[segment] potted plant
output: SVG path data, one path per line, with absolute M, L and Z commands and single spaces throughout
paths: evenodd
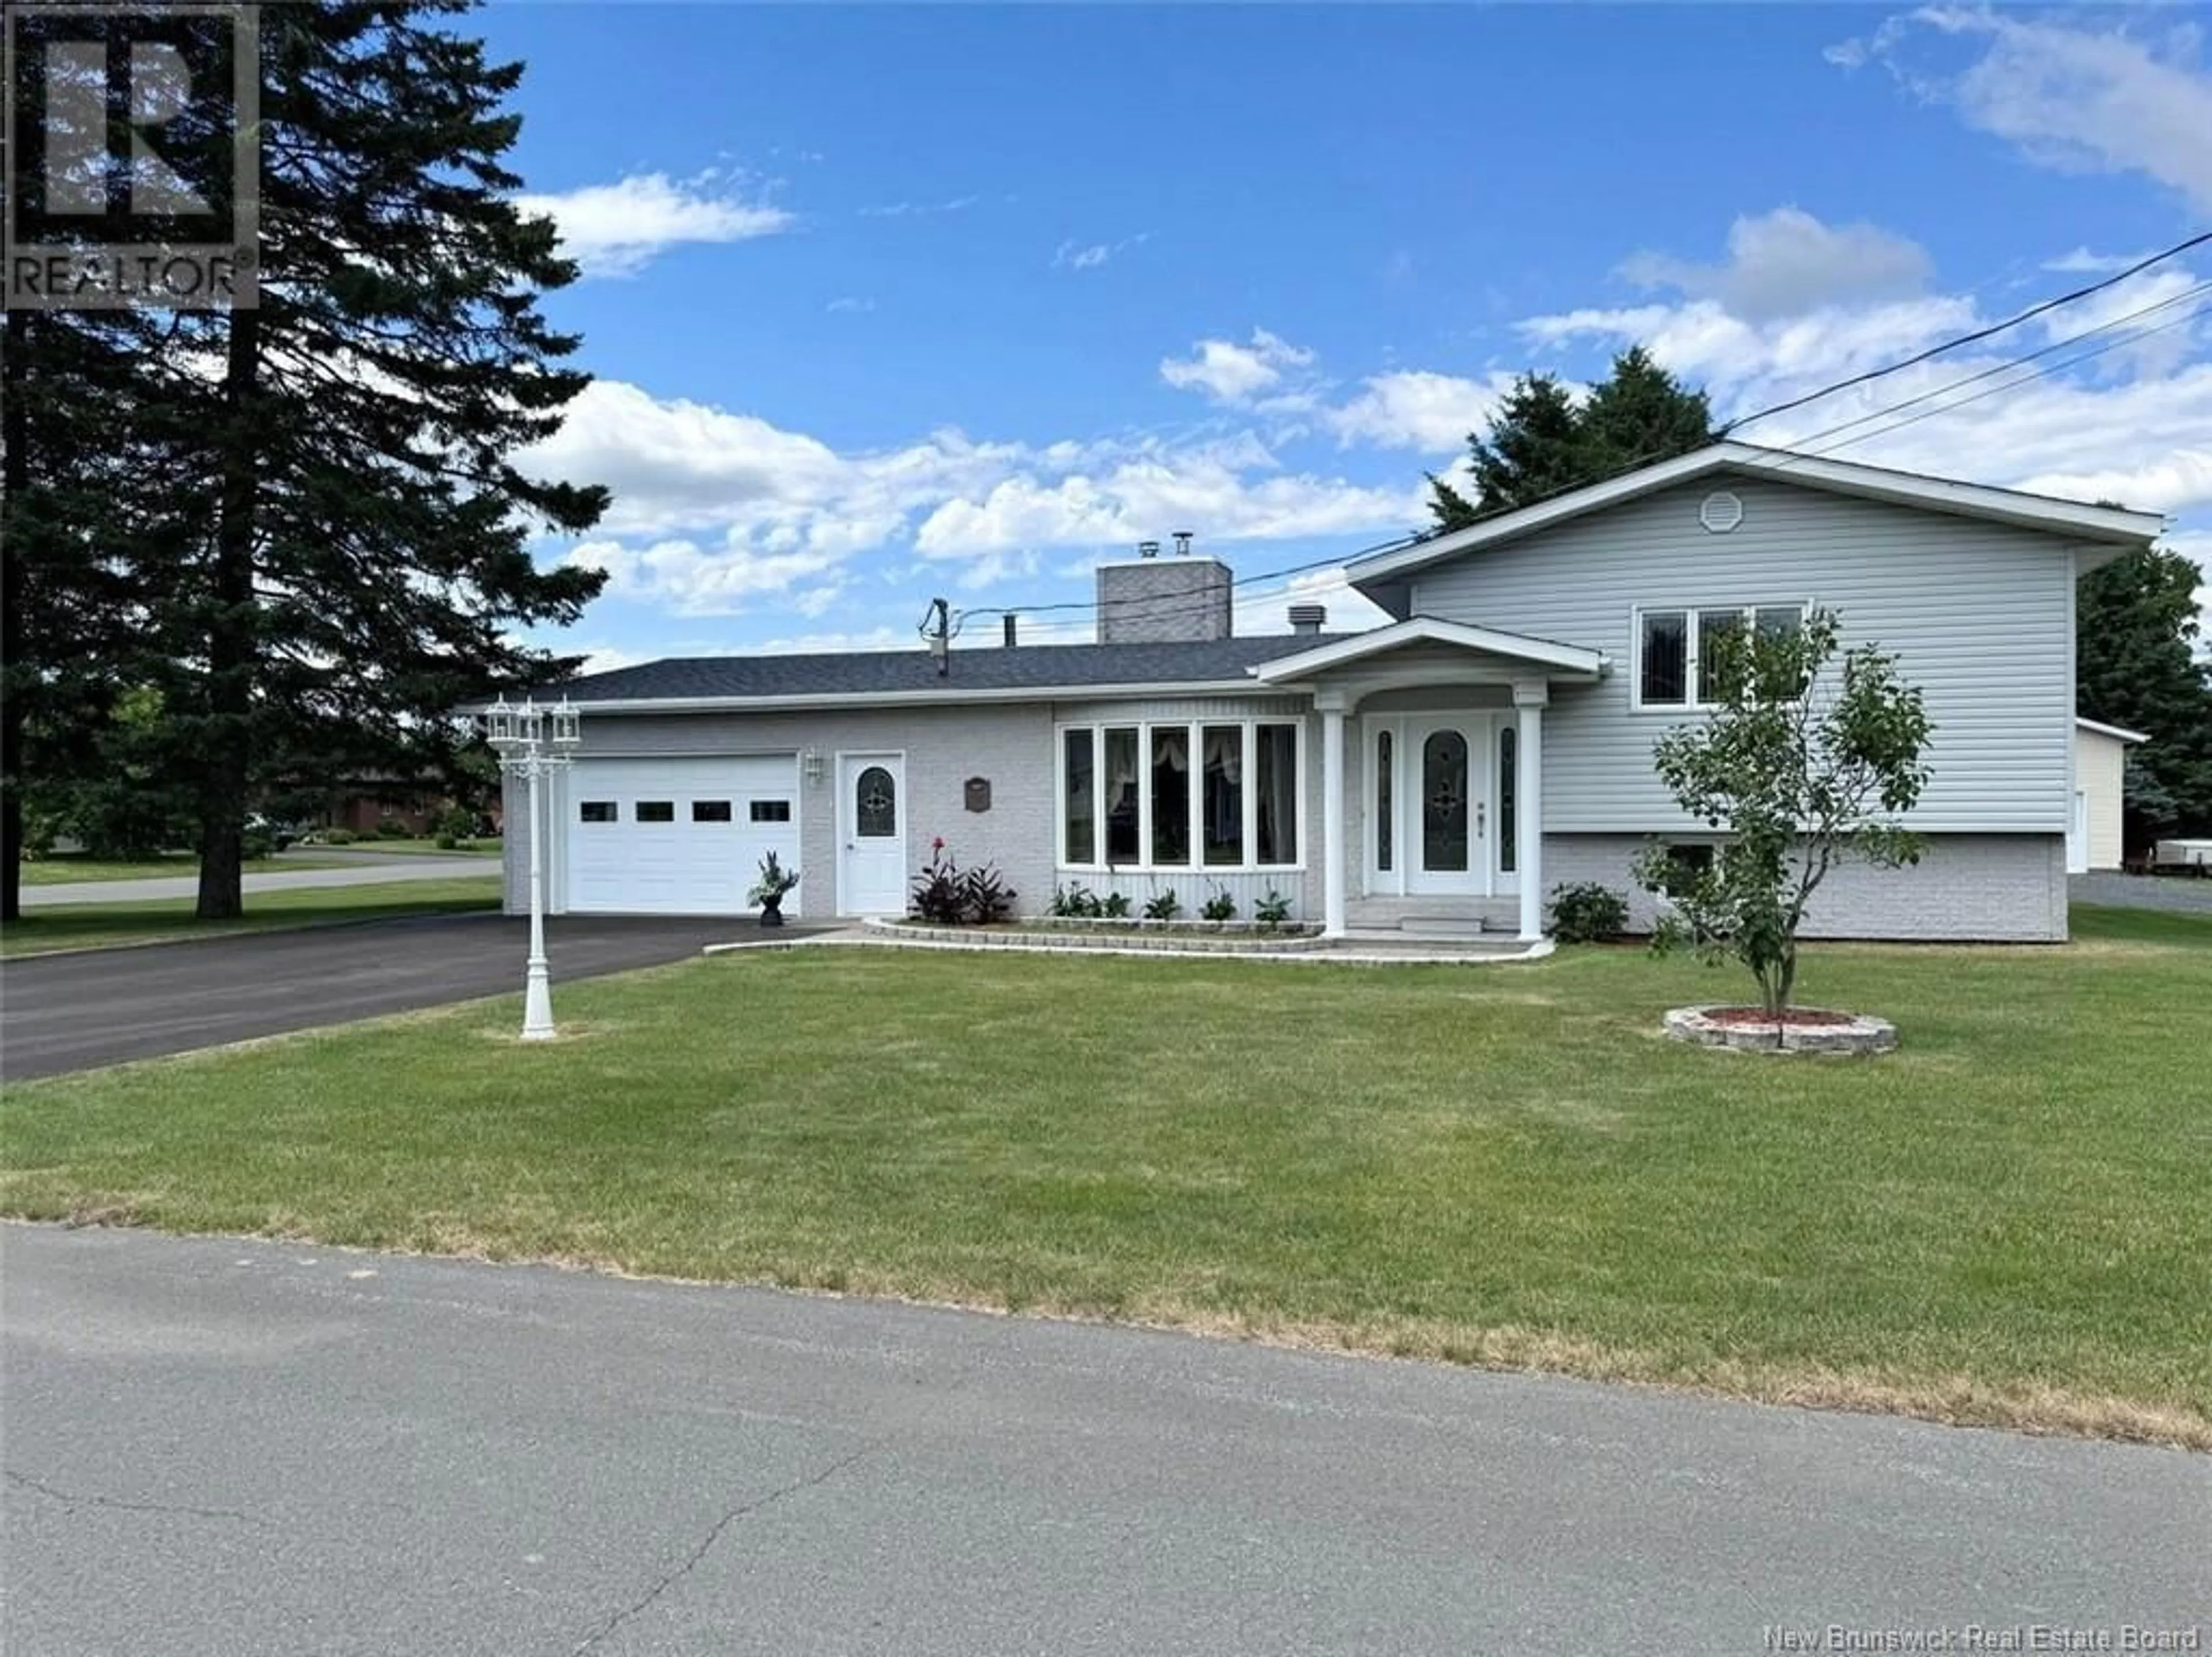
M 783 868 L 775 851 L 770 850 L 761 861 L 759 876 L 748 894 L 748 902 L 761 905 L 759 924 L 764 928 L 781 927 L 785 923 L 780 907 L 784 896 L 799 883 L 800 871 Z

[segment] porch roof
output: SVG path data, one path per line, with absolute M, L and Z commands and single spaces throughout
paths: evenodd
M 1277 685 L 1299 682 L 1340 669 L 1385 665 L 1376 660 L 1412 645 L 1437 644 L 1542 671 L 1547 676 L 1594 680 L 1607 673 L 1609 661 L 1601 651 L 1507 631 L 1419 615 L 1347 638 L 1334 640 L 1253 667 L 1249 671 L 1264 684 Z

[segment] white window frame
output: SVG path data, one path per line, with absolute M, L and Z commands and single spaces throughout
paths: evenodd
M 1102 717 L 1066 721 L 1054 725 L 1054 847 L 1055 868 L 1064 873 L 1216 875 L 1262 873 L 1301 874 L 1306 867 L 1309 742 L 1306 719 L 1298 714 L 1153 719 Z M 1203 790 L 1195 782 L 1202 761 L 1204 729 L 1240 728 L 1243 759 L 1241 792 L 1243 861 L 1211 865 L 1204 861 Z M 1257 728 L 1286 726 L 1294 730 L 1294 831 L 1298 856 L 1288 862 L 1260 862 L 1255 856 L 1259 801 L 1256 783 Z M 1152 780 L 1152 734 L 1157 730 L 1183 732 L 1194 776 L 1188 794 L 1190 861 L 1159 865 L 1152 861 L 1153 810 Z M 1109 863 L 1106 861 L 1107 829 L 1105 733 L 1109 728 L 1138 732 L 1139 861 Z M 1067 860 L 1067 735 L 1085 731 L 1091 734 L 1095 856 L 1090 862 Z
M 1635 606 L 1632 612 L 1629 685 L 1632 712 L 1677 716 L 1711 711 L 1717 704 L 1698 699 L 1701 617 L 1709 612 L 1734 611 L 1755 628 L 1758 612 L 1774 610 L 1795 610 L 1801 629 L 1812 607 L 1812 600 L 1785 600 L 1760 602 L 1656 602 Z M 1685 617 L 1685 699 L 1680 702 L 1646 702 L 1643 691 L 1644 619 L 1646 614 L 1679 613 Z

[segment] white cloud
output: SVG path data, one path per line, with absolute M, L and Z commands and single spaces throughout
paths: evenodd
M 2100 254 L 2083 245 L 2068 253 L 2045 261 L 2040 268 L 2054 273 L 2110 274 L 2130 268 L 2149 256 L 2149 251 L 2123 254 Z
M 873 312 L 876 308 L 875 299 L 854 296 L 842 296 L 830 302 L 825 307 L 825 311 L 831 314 L 851 313 L 862 314 Z
M 1730 227 L 1725 262 L 1706 266 L 1651 251 L 1636 253 L 1620 267 L 1623 276 L 1645 288 L 1672 288 L 1692 298 L 1714 298 L 1738 317 L 1754 321 L 1800 314 L 1831 303 L 1901 296 L 1919 291 L 1933 269 L 1925 251 L 1907 238 L 1865 222 L 1832 227 L 1796 207 L 1785 205 L 1762 215 L 1739 216 Z
M 2212 211 L 2212 76 L 2196 64 L 2194 30 L 2167 30 L 2162 37 L 2135 31 L 2128 23 L 2098 28 L 2012 15 L 1983 7 L 1936 5 L 1891 18 L 1866 41 L 1848 43 L 1860 61 L 1879 60 L 1921 100 L 1954 107 L 1966 125 L 2013 143 L 2034 164 L 2078 174 L 2142 172 L 2180 192 L 2198 211 Z M 1940 43 L 1967 43 L 1980 53 L 1963 68 L 1928 66 Z M 1831 49 L 1831 60 L 1848 63 L 1850 53 Z
M 1394 535 L 1421 520 L 1419 479 L 1379 490 L 1316 472 L 1289 472 L 1250 431 L 1184 439 L 1139 436 L 1038 444 L 980 442 L 948 429 L 893 450 L 846 453 L 751 416 L 683 399 L 657 399 L 635 386 L 602 380 L 576 399 L 560 433 L 525 457 L 532 472 L 610 486 L 615 502 L 595 537 L 567 554 L 570 561 L 608 570 L 615 594 L 687 613 L 726 613 L 768 606 L 816 614 L 843 597 L 856 556 L 897 550 L 921 561 L 914 570 L 952 564 L 951 581 L 969 591 L 1032 576 L 1045 550 L 1125 546 L 1187 525 L 1211 541 L 1254 541 L 1346 533 Z
M 714 171 L 678 181 L 658 172 L 632 175 L 613 184 L 583 186 L 566 192 L 526 194 L 516 204 L 528 214 L 552 216 L 559 228 L 563 252 L 578 261 L 587 276 L 611 277 L 633 276 L 668 247 L 688 243 L 726 244 L 778 234 L 795 223 L 793 214 L 768 204 L 739 198 L 732 180 Z
M 1324 411 L 1323 421 L 1343 442 L 1362 442 L 1379 447 L 1407 448 L 1427 454 L 1452 453 L 1464 448 L 1470 435 L 1483 430 L 1512 376 L 1497 373 L 1480 381 L 1430 371 L 1407 370 L 1367 377 L 1359 393 L 1344 404 Z
M 879 205 L 865 205 L 857 210 L 858 216 L 866 217 L 897 217 L 935 216 L 961 211 L 976 204 L 981 198 L 972 194 L 939 202 L 903 201 Z
M 1198 341 L 1188 358 L 1163 358 L 1158 368 L 1163 381 L 1177 389 L 1198 389 L 1215 401 L 1231 405 L 1247 404 L 1259 393 L 1279 386 L 1288 371 L 1312 364 L 1314 351 L 1294 345 L 1264 329 L 1255 328 L 1249 345 L 1214 338 Z
M 1083 244 L 1073 240 L 1064 241 L 1056 250 L 1051 262 L 1052 267 L 1079 271 L 1097 268 L 1125 252 L 1142 245 L 1151 239 L 1152 232 L 1144 231 L 1110 243 Z

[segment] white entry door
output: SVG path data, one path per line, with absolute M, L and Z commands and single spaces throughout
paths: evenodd
M 904 914 L 908 896 L 906 808 L 902 755 L 861 753 L 839 757 L 839 912 L 847 916 Z
M 1401 767 L 1407 813 L 1407 889 L 1410 893 L 1489 894 L 1493 856 L 1489 717 L 1479 714 L 1446 717 L 1425 717 L 1408 721 Z

